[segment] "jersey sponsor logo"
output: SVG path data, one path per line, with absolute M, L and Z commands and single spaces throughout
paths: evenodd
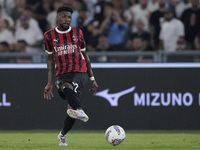
M 54 47 L 55 52 L 57 52 L 59 56 L 65 54 L 74 53 L 75 51 L 76 48 L 77 50 L 77 45 L 73 45 L 72 44 L 68 45 L 63 45 L 59 47 L 54 46 L 56 47 Z
M 133 95 L 133 106 L 137 107 L 142 106 L 142 107 L 147 106 L 155 107 L 162 106 L 166 107 L 169 106 L 184 106 L 188 107 L 194 104 L 194 94 L 193 94 L 189 92 L 177 92 L 179 93 L 171 92 L 144 92 L 140 93 L 134 92 Z M 112 107 L 116 107 L 118 106 L 118 102 L 121 97 L 134 91 L 135 91 L 136 87 L 137 86 L 134 86 L 130 88 L 116 93 L 108 93 L 110 89 L 106 89 L 95 94 L 97 95 L 94 96 L 98 96 L 101 97 L 105 99 L 109 102 Z M 200 92 L 198 95 L 198 106 L 200 106 Z

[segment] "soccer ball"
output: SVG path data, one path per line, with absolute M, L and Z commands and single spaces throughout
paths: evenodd
M 107 129 L 105 133 L 105 137 L 108 143 L 112 144 L 114 146 L 121 144 L 124 140 L 125 138 L 125 132 L 123 128 L 118 125 L 113 125 L 111 126 Z

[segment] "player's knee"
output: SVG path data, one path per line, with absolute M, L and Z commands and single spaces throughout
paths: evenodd
M 61 91 L 63 92 L 65 88 L 67 88 L 73 90 L 73 85 L 67 82 L 65 82 L 61 87 Z

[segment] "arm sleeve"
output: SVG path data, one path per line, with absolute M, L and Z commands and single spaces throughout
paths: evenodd
M 85 51 L 86 49 L 86 43 L 84 39 L 84 37 L 81 29 L 78 30 L 80 30 L 79 39 L 79 45 L 81 49 L 81 51 Z
M 45 33 L 44 36 L 44 40 L 45 52 L 49 54 L 53 54 L 52 47 L 49 39 L 47 33 Z

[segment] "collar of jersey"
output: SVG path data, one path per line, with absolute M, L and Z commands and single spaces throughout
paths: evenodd
M 71 26 L 69 26 L 69 29 L 65 31 L 62 31 L 58 30 L 57 26 L 55 29 L 58 33 L 64 34 L 62 33 L 69 33 L 67 32 L 71 31 Z

